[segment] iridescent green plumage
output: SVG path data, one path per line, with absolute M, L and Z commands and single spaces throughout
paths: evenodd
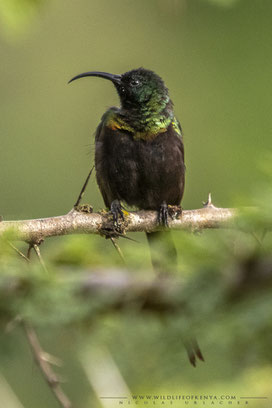
M 157 115 L 153 115 L 149 118 L 145 120 L 144 125 L 144 130 L 141 131 L 137 130 L 138 124 L 135 127 L 135 123 L 126 121 L 125 117 L 121 114 L 119 109 L 114 108 L 110 108 L 104 115 L 103 119 L 106 126 L 113 130 L 122 130 L 127 131 L 132 133 L 135 140 L 139 139 L 146 140 L 151 140 L 155 138 L 158 134 L 166 131 L 171 123 L 172 125 L 178 135 L 181 137 L 182 133 L 180 125 L 177 119 L 172 115 L 166 116 L 163 114 Z
M 115 85 L 120 96 L 121 104 L 121 108 L 110 108 L 103 117 L 104 124 L 113 130 L 124 130 L 132 133 L 135 140 L 139 139 L 146 140 L 153 140 L 159 133 L 166 132 L 171 123 L 178 135 L 181 136 L 181 129 L 178 120 L 174 117 L 173 106 L 168 94 L 168 90 L 161 78 L 151 71 L 142 68 L 128 72 L 122 75 L 122 82 Z

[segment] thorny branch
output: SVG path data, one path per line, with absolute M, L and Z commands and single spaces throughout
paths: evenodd
M 17 320 L 22 324 L 24 330 L 30 347 L 35 360 L 42 374 L 56 398 L 62 408 L 72 408 L 72 405 L 69 399 L 61 388 L 59 379 L 51 367 L 51 364 L 61 365 L 60 360 L 50 355 L 43 350 L 41 346 L 36 332 L 34 328 L 30 323 L 23 319 L 19 316 L 17 316 Z M 37 244 L 30 244 L 28 249 L 27 256 L 26 256 L 14 246 L 12 245 L 13 249 L 22 257 L 29 262 L 32 247 L 36 253 L 43 268 L 47 273 L 47 269 L 41 256 L 40 250 Z M 11 326 L 12 329 L 12 323 Z
M 59 380 L 56 374 L 54 373 L 48 360 L 47 353 L 44 352 L 40 344 L 36 333 L 33 327 L 27 322 L 23 321 L 22 323 L 32 352 L 36 362 L 49 386 L 52 391 L 57 399 L 59 403 L 62 408 L 72 408 L 72 404 L 66 395 L 63 391 L 60 385 Z
M 87 234 L 91 233 L 110 236 L 115 233 L 119 234 L 125 234 L 126 232 L 153 231 L 159 229 L 156 211 L 141 211 L 125 212 L 125 220 L 118 225 L 118 230 L 113 223 L 111 213 L 104 211 L 93 213 L 91 207 L 83 206 L 82 211 L 75 208 L 65 215 L 47 218 L 17 221 L 4 221 L 0 222 L 0 235 L 6 231 L 13 230 L 15 239 L 38 245 L 49 237 L 66 235 L 71 234 Z M 170 219 L 168 228 L 175 229 L 199 230 L 210 228 L 227 227 L 237 214 L 237 210 L 229 208 L 218 208 L 213 205 L 209 196 L 208 202 L 200 209 L 181 211 L 180 207 L 173 206 L 169 206 Z

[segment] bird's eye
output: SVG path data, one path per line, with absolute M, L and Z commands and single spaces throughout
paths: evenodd
M 138 86 L 140 83 L 141 82 L 137 79 L 135 79 L 131 81 L 131 85 L 134 86 Z

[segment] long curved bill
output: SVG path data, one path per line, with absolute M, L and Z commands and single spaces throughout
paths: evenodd
M 75 80 L 86 77 L 100 77 L 111 81 L 116 85 L 120 84 L 121 79 L 121 75 L 117 75 L 104 72 L 94 71 L 90 71 L 92 72 L 86 72 L 78 75 L 72 78 L 68 83 L 68 84 Z

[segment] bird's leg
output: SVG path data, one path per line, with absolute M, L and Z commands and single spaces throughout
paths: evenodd
M 113 218 L 114 224 L 118 225 L 118 222 L 120 218 L 124 221 L 124 215 L 123 213 L 121 204 L 119 200 L 114 200 L 111 204 L 111 212 L 113 216 Z
M 168 222 L 169 213 L 168 210 L 168 206 L 166 202 L 164 201 L 160 206 L 158 214 L 158 221 L 159 225 L 161 225 L 165 227 L 169 227 Z

